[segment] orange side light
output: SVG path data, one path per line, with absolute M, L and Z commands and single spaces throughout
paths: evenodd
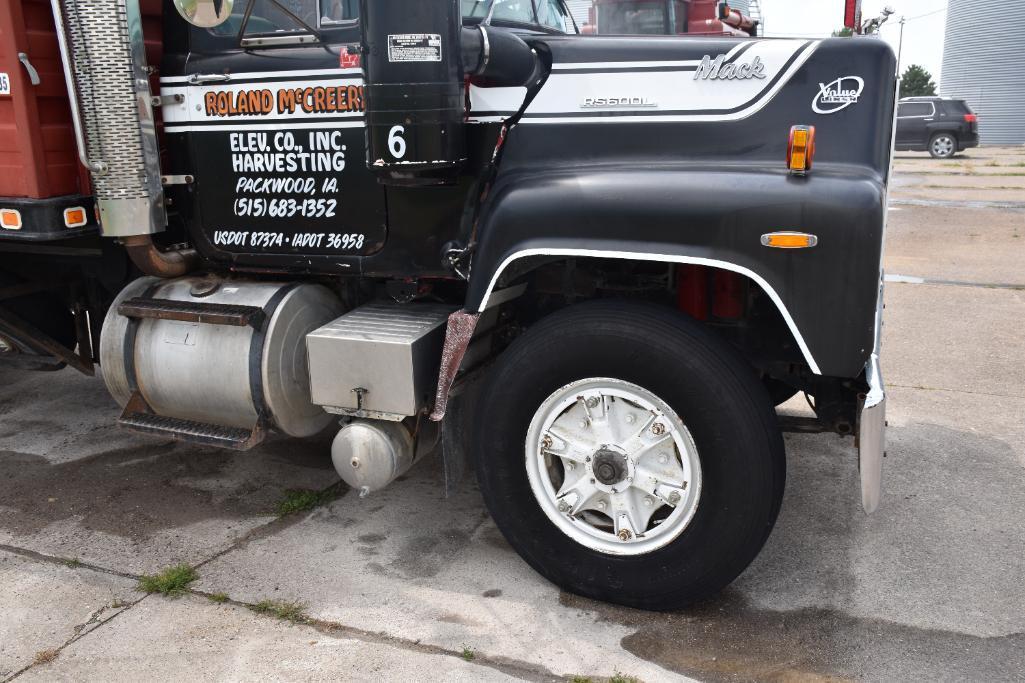
M 0 227 L 10 230 L 20 230 L 23 226 L 21 214 L 18 210 L 12 209 L 0 209 Z
M 804 233 L 783 231 L 766 234 L 761 236 L 761 244 L 767 247 L 789 249 L 809 248 L 817 246 L 818 240 L 816 235 Z
M 73 207 L 64 210 L 64 220 L 67 228 L 75 228 L 84 226 L 88 223 L 86 210 L 81 207 Z
M 787 167 L 793 175 L 805 175 L 811 170 L 815 149 L 815 127 L 797 125 L 791 127 L 787 152 Z

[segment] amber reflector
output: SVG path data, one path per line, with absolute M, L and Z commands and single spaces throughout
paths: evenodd
M 787 153 L 787 165 L 791 173 L 798 175 L 805 175 L 811 168 L 815 150 L 815 126 L 793 126 L 790 131 Z
M 87 224 L 87 214 L 85 209 L 81 207 L 72 207 L 74 208 L 69 208 L 64 211 L 64 220 L 67 228 L 75 228 L 83 226 Z
M 768 247 L 786 249 L 794 249 L 815 247 L 818 242 L 817 236 L 810 234 L 795 232 L 778 232 L 762 235 L 761 240 L 762 245 Z
M 22 227 L 22 218 L 19 211 L 12 209 L 0 209 L 0 224 L 4 229 L 15 230 L 20 230 Z

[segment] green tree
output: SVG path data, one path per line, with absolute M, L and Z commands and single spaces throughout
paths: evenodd
M 931 96 L 936 95 L 936 86 L 932 79 L 931 74 L 922 67 L 914 64 L 908 67 L 904 73 L 901 80 L 901 97 L 926 96 Z
M 851 28 L 847 27 L 842 28 L 832 32 L 832 37 L 852 37 L 854 32 Z

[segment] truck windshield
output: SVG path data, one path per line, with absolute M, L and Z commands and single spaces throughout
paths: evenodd
M 637 2 L 632 0 L 628 2 L 604 2 L 595 4 L 597 30 L 599 34 L 611 35 L 620 34 L 648 34 L 663 35 L 667 33 L 667 3 L 663 1 Z
M 354 24 L 359 18 L 359 0 L 236 0 L 229 21 L 209 30 L 216 36 L 236 36 L 245 22 L 245 35 L 305 33 L 318 28 L 322 29 Z M 563 0 L 493 0 L 492 21 L 499 25 L 504 22 L 528 25 L 568 33 L 576 33 L 576 28 Z M 483 20 L 491 7 L 491 0 L 460 0 L 464 19 Z M 244 21 L 247 9 L 249 13 L 248 21 Z

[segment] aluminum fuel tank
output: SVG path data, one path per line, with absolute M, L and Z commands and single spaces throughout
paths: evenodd
M 338 298 L 325 287 L 309 284 L 274 283 L 189 277 L 175 280 L 144 278 L 131 283 L 112 304 L 102 331 L 100 354 L 103 373 L 109 391 L 123 407 L 137 390 L 155 414 L 207 424 L 252 429 L 257 425 L 262 411 L 268 426 L 295 437 L 311 436 L 326 427 L 333 418 L 311 402 L 305 336 L 345 311 Z M 118 312 L 122 303 L 139 301 L 180 302 L 201 311 L 210 304 L 261 309 L 260 324 L 239 326 L 147 317 L 127 317 Z

